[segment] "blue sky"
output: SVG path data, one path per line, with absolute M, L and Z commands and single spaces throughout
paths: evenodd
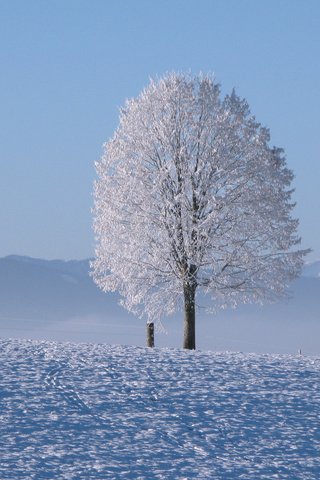
M 314 249 L 308 260 L 320 259 L 320 171 L 319 162 L 320 142 L 319 123 L 320 101 L 320 2 L 316 0 L 125 0 L 0 0 L 0 164 L 0 215 L 1 227 L 0 256 L 14 253 L 46 258 L 81 258 L 93 256 L 94 240 L 91 228 L 92 185 L 95 174 L 93 162 L 100 157 L 102 144 L 111 136 L 117 125 L 119 108 L 128 97 L 136 96 L 148 82 L 150 76 L 159 76 L 171 70 L 214 73 L 225 93 L 235 87 L 238 94 L 246 98 L 259 122 L 270 128 L 272 144 L 285 148 L 289 167 L 294 169 L 297 205 L 294 216 L 299 217 L 303 246 Z

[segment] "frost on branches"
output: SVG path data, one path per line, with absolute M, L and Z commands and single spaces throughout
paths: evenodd
M 251 114 L 247 102 L 234 93 L 221 98 L 219 85 L 209 76 L 190 76 L 173 73 L 150 85 L 135 99 L 129 100 L 121 111 L 120 124 L 112 139 L 106 143 L 103 157 L 96 165 L 98 177 L 95 187 L 94 228 L 97 240 L 96 259 L 93 263 L 93 277 L 103 291 L 119 291 L 123 298 L 123 305 L 129 310 L 153 321 L 180 309 L 184 308 L 184 348 L 195 348 L 195 308 L 200 291 L 210 295 L 212 310 L 241 302 L 258 302 L 265 299 L 272 300 L 283 294 L 289 281 L 299 274 L 306 251 L 292 249 L 301 241 L 296 234 L 298 222 L 290 217 L 293 206 L 290 185 L 294 174 L 286 167 L 282 149 L 269 146 L 269 131 L 260 125 Z

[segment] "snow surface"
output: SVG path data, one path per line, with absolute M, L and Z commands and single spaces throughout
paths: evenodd
M 90 344 L 59 343 L 27 340 L 0 340 L 1 379 L 0 384 L 0 480 L 30 479 L 147 479 L 263 479 L 318 480 L 320 476 L 320 437 L 319 433 L 320 407 L 320 357 L 313 357 L 204 352 Z

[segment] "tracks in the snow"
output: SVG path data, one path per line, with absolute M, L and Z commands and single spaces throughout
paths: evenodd
M 68 369 L 67 365 L 58 365 L 51 369 L 47 374 L 44 381 L 47 386 L 54 389 L 59 392 L 66 402 L 70 405 L 77 408 L 81 413 L 94 415 L 90 407 L 83 401 L 75 390 L 72 386 L 64 384 L 64 372 Z

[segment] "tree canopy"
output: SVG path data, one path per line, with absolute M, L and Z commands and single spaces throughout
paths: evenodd
M 306 251 L 294 249 L 300 240 L 297 234 L 298 221 L 290 216 L 293 208 L 291 183 L 294 174 L 287 168 L 283 150 L 270 145 L 270 132 L 258 123 L 251 113 L 247 102 L 234 92 L 222 98 L 219 86 L 211 76 L 195 76 L 172 73 L 157 81 L 151 81 L 138 97 L 127 101 L 120 115 L 120 124 L 113 137 L 105 144 L 103 157 L 96 165 L 98 179 L 95 184 L 94 230 L 96 235 L 96 259 L 93 264 L 93 277 L 103 291 L 120 291 L 126 308 L 153 321 L 184 307 L 185 313 L 184 347 L 195 348 L 195 308 L 199 292 L 210 295 L 210 305 L 213 310 L 242 302 L 260 302 L 274 299 L 284 294 L 288 284 L 300 271 Z

